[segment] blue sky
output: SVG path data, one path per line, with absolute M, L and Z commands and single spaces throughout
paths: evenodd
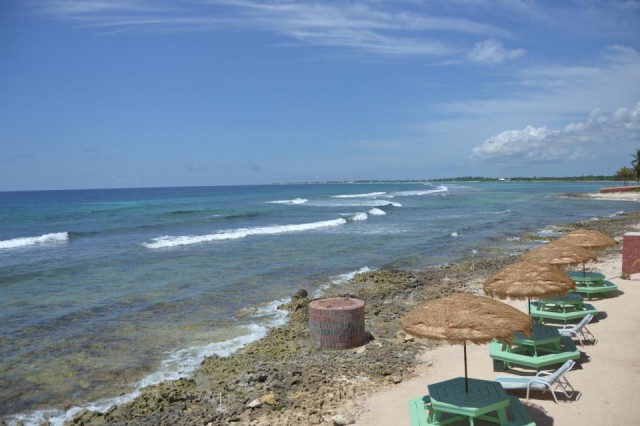
M 611 174 L 630 163 L 631 155 L 640 145 L 640 1 L 421 0 L 300 1 L 272 0 L 225 1 L 207 0 L 7 0 L 0 3 L 0 190 L 248 184 L 303 181 L 374 179 L 416 179 L 461 176 L 569 176 L 587 174 Z

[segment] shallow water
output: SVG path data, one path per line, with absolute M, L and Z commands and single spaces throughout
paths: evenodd
M 516 238 L 528 231 L 553 232 L 545 228 L 549 223 L 574 222 L 639 210 L 637 203 L 556 197 L 560 193 L 595 192 L 600 185 L 591 183 L 534 183 L 498 182 L 490 183 L 441 184 L 403 183 L 290 185 L 0 193 L 0 413 L 7 415 L 21 414 L 31 423 L 52 414 L 60 422 L 73 413 L 63 409 L 92 404 L 102 407 L 133 397 L 141 385 L 189 374 L 206 354 L 227 355 L 286 319 L 274 308 L 300 287 L 318 295 L 329 286 L 339 285 L 356 271 L 386 267 L 419 268 L 487 254 L 492 247 L 515 252 L 529 248 L 531 243 L 521 243 Z

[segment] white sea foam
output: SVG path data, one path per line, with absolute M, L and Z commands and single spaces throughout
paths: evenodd
M 9 249 L 33 245 L 52 243 L 56 243 L 63 242 L 68 240 L 69 236 L 68 232 L 60 232 L 58 233 L 51 233 L 38 236 L 34 237 L 28 237 L 16 238 L 8 240 L 0 241 L 0 249 Z
M 480 214 L 490 215 L 493 214 L 506 214 L 511 213 L 511 209 L 507 209 L 500 211 L 482 212 Z
M 408 191 L 401 191 L 392 193 L 391 196 L 397 197 L 420 196 L 428 195 L 432 194 L 449 192 L 449 188 L 445 186 L 439 186 L 435 189 L 424 190 Z
M 269 318 L 268 325 L 269 328 L 283 326 L 288 320 L 288 311 L 278 309 L 279 306 L 290 302 L 292 298 L 285 298 L 270 302 L 267 305 L 258 307 L 252 317 L 257 320 L 263 320 Z
M 452 232 L 451 235 L 450 233 L 451 237 L 457 237 L 459 236 L 458 232 L 454 232 L 456 231 Z
M 297 205 L 308 203 L 308 199 L 298 198 L 290 200 L 281 200 L 271 201 L 267 203 L 276 204 Z
M 292 299 L 288 298 L 274 301 L 263 307 L 258 308 L 253 316 L 260 322 L 246 326 L 247 333 L 243 335 L 221 342 L 216 342 L 203 346 L 196 346 L 172 352 L 161 364 L 159 370 L 143 378 L 136 386 L 132 392 L 114 398 L 105 398 L 71 408 L 65 411 L 52 409 L 45 409 L 23 414 L 14 415 L 7 419 L 8 425 L 12 426 L 22 424 L 29 426 L 35 426 L 47 422 L 53 426 L 61 426 L 83 410 L 106 412 L 111 406 L 129 403 L 140 395 L 143 388 L 166 381 L 176 380 L 190 375 L 195 371 L 205 358 L 213 356 L 227 357 L 248 344 L 264 337 L 269 329 L 283 325 L 288 321 L 288 312 L 276 308 Z
M 337 199 L 334 201 L 328 202 L 322 201 L 312 202 L 309 204 L 315 206 L 328 207 L 386 207 L 384 206 L 402 207 L 402 204 L 394 202 L 388 200 L 366 199 Z
M 356 221 L 364 221 L 368 219 L 368 214 L 363 212 L 355 214 L 351 218 L 351 220 Z
M 608 215 L 607 216 L 607 217 L 612 218 L 625 214 L 625 211 L 620 211 L 612 213 Z
M 174 247 L 184 245 L 189 245 L 216 241 L 233 240 L 255 235 L 270 235 L 286 233 L 300 232 L 326 228 L 336 227 L 347 223 L 346 219 L 341 218 L 337 219 L 310 223 L 286 225 L 279 225 L 263 227 L 248 228 L 244 228 L 222 231 L 217 233 L 197 236 L 164 236 L 155 238 L 149 243 L 142 243 L 146 247 L 152 249 Z
M 320 298 L 325 291 L 332 286 L 338 285 L 342 285 L 353 279 L 356 275 L 368 272 L 375 270 L 366 266 L 357 270 L 335 276 L 331 277 L 330 281 L 326 284 L 317 289 L 313 294 L 313 298 Z
M 386 212 L 382 210 L 377 208 L 374 208 L 368 211 L 369 216 L 370 215 L 386 215 Z
M 558 227 L 552 225 L 536 232 L 535 235 L 543 237 L 551 237 L 558 236 L 562 235 L 562 229 Z
M 373 193 L 357 194 L 353 194 L 335 195 L 331 197 L 335 198 L 373 198 L 385 195 L 387 193 L 385 192 L 371 192 Z

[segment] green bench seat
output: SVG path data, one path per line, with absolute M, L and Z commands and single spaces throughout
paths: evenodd
M 549 310 L 540 310 L 537 303 L 531 301 L 530 306 L 530 313 L 531 317 L 542 323 L 549 321 L 566 323 L 570 321 L 578 321 L 590 314 L 597 317 L 598 311 L 593 305 L 587 303 L 583 304 L 582 309 L 570 310 L 565 312 Z
M 411 426 L 429 426 L 433 424 L 429 420 L 428 415 L 428 411 L 430 403 L 430 398 L 427 394 L 427 396 L 414 398 L 409 401 L 409 412 L 410 416 Z
M 576 285 L 575 293 L 580 293 L 586 295 L 589 300 L 591 299 L 593 295 L 600 295 L 608 297 L 610 292 L 617 290 L 618 287 L 613 283 L 609 281 L 602 281 L 602 285 L 592 285 L 588 286 L 582 285 Z
M 409 409 L 411 426 L 436 426 L 441 423 L 436 422 L 432 422 L 429 418 L 428 410 L 430 409 L 430 397 L 428 396 L 414 398 L 409 401 Z M 536 426 L 536 424 L 531 418 L 526 408 L 516 396 L 509 396 L 510 403 L 509 404 L 508 410 L 510 414 L 508 423 L 502 426 Z
M 490 357 L 496 361 L 501 361 L 506 369 L 511 368 L 511 364 L 532 368 L 538 371 L 543 368 L 548 366 L 565 363 L 568 360 L 575 360 L 579 359 L 581 355 L 575 344 L 570 337 L 561 337 L 561 351 L 558 353 L 549 353 L 534 357 L 526 354 L 507 351 L 507 344 L 494 340 L 489 345 Z

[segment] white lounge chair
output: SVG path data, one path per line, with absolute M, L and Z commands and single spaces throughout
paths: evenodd
M 592 340 L 595 344 L 596 340 L 595 336 L 590 332 L 586 326 L 592 319 L 594 315 L 586 315 L 578 324 L 574 325 L 566 325 L 559 329 L 561 336 L 576 337 L 579 341 L 581 345 L 584 345 L 583 339 L 588 340 Z
M 564 376 L 576 363 L 572 360 L 568 360 L 559 368 L 554 372 L 541 371 L 536 376 L 528 377 L 498 377 L 494 380 L 501 384 L 504 389 L 527 389 L 526 398 L 529 399 L 529 394 L 531 389 L 544 391 L 550 390 L 556 403 L 558 402 L 555 392 L 562 391 L 567 398 L 571 398 L 575 390 Z

